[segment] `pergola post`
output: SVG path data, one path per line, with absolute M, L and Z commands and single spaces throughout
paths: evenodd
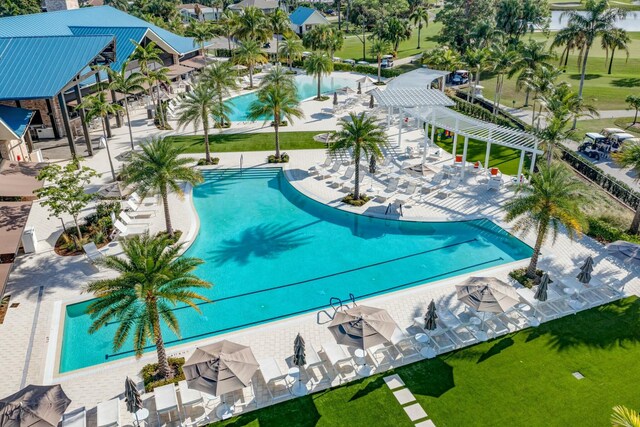
M 68 141 L 70 148 L 71 154 L 73 158 L 76 158 L 76 152 L 74 144 L 74 140 L 71 129 L 69 121 L 69 117 L 67 108 L 63 93 L 61 91 L 58 95 L 58 101 L 62 117 L 62 119 Z
M 389 127 L 391 122 L 392 108 L 393 107 L 388 107 L 387 125 L 387 127 Z
M 427 123 L 425 122 L 424 121 L 425 126 L 425 130 L 424 143 L 422 161 L 423 165 L 426 162 L 427 152 L 430 145 L 428 142 L 429 138 Z
M 521 177 L 524 163 L 525 157 L 525 151 L 523 150 L 522 149 L 521 154 L 518 168 L 517 179 L 518 181 L 516 182 L 520 183 L 521 181 Z
M 404 121 L 400 114 L 399 121 L 399 125 L 398 144 L 398 148 L 401 148 L 402 135 L 403 123 Z M 402 110 L 401 111 L 402 113 Z
M 442 76 L 441 79 L 441 86 L 440 84 L 441 92 L 443 92 L 444 94 L 445 88 L 445 76 Z
M 468 143 L 469 137 L 465 135 L 464 142 L 462 158 L 462 164 L 461 177 L 464 179 L 466 167 L 467 151 L 468 147 Z
M 536 162 L 537 152 L 534 151 L 532 154 L 532 156 L 530 168 L 530 174 L 533 174 L 534 172 L 535 164 Z
M 489 162 L 491 146 L 491 142 L 487 142 L 487 146 L 485 158 L 485 165 L 484 163 L 485 170 L 488 170 L 489 166 Z
M 77 109 L 78 110 L 86 146 L 87 146 L 88 155 L 93 157 L 93 151 L 91 139 L 90 135 L 86 121 L 86 114 L 84 108 Z M 75 97 L 76 96 L 77 105 L 82 105 L 82 98 L 81 91 L 79 85 L 74 86 Z

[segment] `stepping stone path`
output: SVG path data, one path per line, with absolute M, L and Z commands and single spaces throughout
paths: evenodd
M 405 385 L 401 378 L 396 374 L 382 378 L 393 393 L 394 396 L 402 407 L 409 418 L 413 422 L 417 422 L 416 427 L 436 427 L 432 420 L 427 419 L 428 415 L 422 407 L 417 401 L 409 389 L 405 387 Z

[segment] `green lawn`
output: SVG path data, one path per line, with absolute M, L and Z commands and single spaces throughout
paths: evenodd
M 595 42 L 590 53 L 587 68 L 584 90 L 584 98 L 586 102 L 591 104 L 600 110 L 626 109 L 627 105 L 624 100 L 627 95 L 634 93 L 640 95 L 640 33 L 636 32 L 631 32 L 630 56 L 627 62 L 624 52 L 616 52 L 611 76 L 607 74 L 608 61 L 605 65 L 605 52 L 600 46 L 600 38 Z M 509 107 L 513 105 L 512 100 L 516 101 L 515 105 L 519 107 L 524 103 L 525 93 L 516 91 L 516 77 L 505 81 L 501 103 Z M 570 83 L 574 89 L 578 90 L 580 79 L 577 64 L 578 57 L 576 51 L 569 58 L 566 73 L 560 78 Z M 489 73 L 483 73 L 481 83 L 484 88 L 484 97 L 492 101 L 495 94 L 495 78 L 491 78 Z M 543 33 L 534 33 L 531 38 L 539 41 L 547 39 Z M 548 43 L 550 44 L 554 34 L 552 33 L 548 39 Z M 562 49 L 556 49 L 558 57 Z M 552 63 L 557 66 L 557 60 Z
M 640 350 L 640 301 L 634 297 L 544 324 L 537 328 L 522 331 L 432 359 L 395 369 L 437 426 L 608 426 L 612 406 L 621 404 L 640 410 L 640 396 L 637 392 L 637 380 L 640 376 L 640 365 L 637 361 Z M 283 426 L 412 426 L 381 378 L 394 372 L 385 373 L 336 388 L 242 415 L 219 424 L 226 426 L 276 427 Z M 578 380 L 571 375 L 579 371 L 585 378 Z
M 265 133 L 248 133 L 226 134 L 216 134 L 210 136 L 211 149 L 212 153 L 223 152 L 264 151 L 269 151 L 274 150 L 275 142 L 275 137 L 273 132 Z M 314 149 L 319 149 L 326 148 L 324 144 L 314 140 L 313 136 L 323 133 L 323 131 L 315 131 L 311 132 L 280 132 L 280 138 L 281 150 Z M 201 135 L 181 135 L 177 136 L 169 136 L 165 138 L 176 144 L 180 144 L 183 148 L 183 153 L 204 153 L 204 137 Z

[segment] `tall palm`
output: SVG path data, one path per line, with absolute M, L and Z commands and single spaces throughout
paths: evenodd
M 263 11 L 255 7 L 245 7 L 237 18 L 234 35 L 245 43 L 250 40 L 260 44 L 266 43 L 271 37 L 273 33 L 266 16 Z
M 275 65 L 263 78 L 260 87 L 263 88 L 269 86 L 274 86 L 282 88 L 288 90 L 292 91 L 297 95 L 297 89 L 293 75 L 287 73 L 286 69 L 279 65 Z
M 273 124 L 275 135 L 275 158 L 281 160 L 279 133 L 279 129 L 283 119 L 293 124 L 293 119 L 304 117 L 304 113 L 299 107 L 299 101 L 297 97 L 297 92 L 294 84 L 293 89 L 286 84 L 277 85 L 272 83 L 264 87 L 258 91 L 256 100 L 249 106 L 248 117 L 252 120 L 257 120 L 264 119 L 266 123 L 271 115 L 273 118 Z
M 370 46 L 370 54 L 377 58 L 377 80 L 379 84 L 381 81 L 381 67 L 382 57 L 387 54 L 392 50 L 389 42 L 375 37 Z
M 215 35 L 215 29 L 211 22 L 207 21 L 191 20 L 184 34 L 193 39 L 193 40 L 198 46 L 200 50 L 200 54 L 204 57 L 205 65 L 207 61 L 207 56 L 205 50 L 205 43 L 212 39 Z
M 130 137 L 131 149 L 134 150 L 134 142 L 131 123 L 130 114 L 127 101 L 126 96 L 136 92 L 140 92 L 144 91 L 143 84 L 145 80 L 145 76 L 139 72 L 128 73 L 127 69 L 129 65 L 129 61 L 122 64 L 120 71 L 116 71 L 109 67 L 104 67 L 109 76 L 109 89 L 125 95 L 124 106 L 127 118 L 127 123 Z
M 516 89 L 519 90 L 525 87 L 527 92 L 533 94 L 532 115 L 532 126 L 535 122 L 536 114 L 536 103 L 538 100 L 538 96 L 546 96 L 554 90 L 558 79 L 563 71 L 552 66 L 541 66 L 534 70 L 530 69 L 524 70 L 519 77 L 516 83 Z M 542 105 L 540 105 L 540 110 L 542 109 Z
M 609 51 L 611 51 L 611 55 L 608 66 L 608 74 L 611 74 L 615 52 L 617 49 L 625 51 L 627 61 L 630 53 L 628 45 L 631 43 L 631 39 L 624 29 L 614 28 L 613 30 L 603 33 L 601 39 L 602 48 L 606 51 L 607 58 L 608 60 Z
M 332 37 L 333 31 L 332 27 L 329 25 L 317 25 L 312 28 L 304 34 L 303 39 L 302 39 L 304 47 L 313 50 L 321 50 L 328 51 L 328 47 L 330 38 Z
M 640 427 L 640 413 L 624 406 L 618 405 L 613 408 L 613 413 L 611 416 L 611 423 L 612 427 Z
M 314 52 L 305 60 L 304 67 L 307 74 L 312 75 L 317 79 L 317 93 L 316 100 L 321 100 L 321 80 L 323 76 L 331 74 L 333 70 L 333 61 L 326 53 Z
M 619 165 L 623 167 L 631 167 L 635 173 L 635 178 L 636 182 L 640 181 L 640 143 L 630 143 L 626 142 L 623 146 L 622 150 L 617 153 L 613 153 L 612 156 Z M 637 234 L 640 227 L 640 204 L 636 210 L 630 229 L 630 233 Z
M 421 31 L 423 27 L 427 29 L 429 22 L 429 13 L 425 7 L 417 7 L 410 15 L 409 19 L 411 20 L 413 24 L 417 26 L 418 30 L 418 38 L 417 49 L 421 48 L 420 44 L 421 40 Z
M 171 221 L 169 207 L 168 196 L 171 191 L 183 197 L 183 191 L 180 185 L 181 182 L 186 182 L 192 185 L 202 182 L 203 178 L 199 171 L 189 166 L 194 160 L 190 158 L 180 157 L 181 149 L 167 140 L 157 137 L 151 137 L 146 143 L 141 146 L 142 150 L 133 152 L 132 157 L 124 167 L 124 180 L 127 185 L 131 185 L 140 195 L 158 194 L 162 197 L 167 235 L 173 236 L 174 232 Z
M 584 37 L 584 51 L 582 54 L 581 75 L 578 93 L 579 97 L 582 98 L 588 58 L 592 46 L 596 38 L 615 29 L 616 20 L 626 17 L 627 13 L 624 9 L 610 7 L 609 0 L 586 0 L 584 4 L 584 11 L 579 12 L 575 10 L 564 12 L 560 17 L 568 17 L 568 26 L 581 32 Z
M 219 16 L 218 22 L 223 30 L 224 34 L 227 39 L 228 45 L 229 55 L 233 56 L 233 50 L 231 45 L 231 41 L 232 37 L 235 32 L 237 26 L 238 20 L 238 15 L 230 10 L 226 10 Z
M 162 63 L 160 56 L 162 54 L 162 50 L 158 47 L 155 42 L 151 42 L 145 45 L 142 45 L 134 41 L 131 42 L 136 46 L 131 57 L 132 60 L 137 61 L 141 71 L 148 79 L 151 64 L 155 68 L 157 63 Z M 153 95 L 153 88 L 150 84 L 149 89 L 149 95 L 155 107 L 155 99 Z
M 301 59 L 304 49 L 302 42 L 297 36 L 292 35 L 283 40 L 279 47 L 279 55 L 283 56 L 287 58 L 287 63 L 291 71 L 293 61 Z
M 565 229 L 571 239 L 582 233 L 583 216 L 580 210 L 580 205 L 585 199 L 585 189 L 581 182 L 562 164 L 558 163 L 550 166 L 544 165 L 540 167 L 539 173 L 533 175 L 530 184 L 519 188 L 520 196 L 510 200 L 505 204 L 506 218 L 508 222 L 515 221 L 514 230 L 525 234 L 531 231 L 537 233 L 533 253 L 525 274 L 530 278 L 536 278 L 536 269 L 542 246 L 550 234 L 555 240 L 561 227 Z
M 556 34 L 550 47 L 552 49 L 562 46 L 564 47 L 560 56 L 559 64 L 566 68 L 568 62 L 568 58 L 571 52 L 576 49 L 580 50 L 579 60 L 582 56 L 585 45 L 585 39 L 583 31 L 575 25 L 568 25 L 556 33 Z M 580 62 L 577 66 L 580 67 Z
M 479 48 L 468 48 L 461 57 L 461 62 L 472 71 L 474 79 L 473 87 L 476 87 L 480 85 L 481 72 L 488 69 L 490 65 L 490 51 L 486 48 Z M 472 86 L 470 83 L 469 88 L 469 92 Z M 476 98 L 474 97 L 472 101 Z
M 169 69 L 170 68 L 164 67 L 156 68 L 148 71 L 147 74 L 148 82 L 150 86 L 155 85 L 158 99 L 157 100 L 158 112 L 160 119 L 160 123 L 163 128 L 166 123 L 166 118 L 164 114 L 164 110 L 161 98 L 161 84 L 169 85 L 171 81 L 168 75 Z
M 231 63 L 227 61 L 223 62 L 216 61 L 206 67 L 202 70 L 201 77 L 202 81 L 214 89 L 216 97 L 218 103 L 217 110 L 221 111 L 224 107 L 224 98 L 230 95 L 231 91 L 238 89 L 237 74 Z M 220 117 L 218 124 L 221 130 L 225 126 L 224 118 Z
M 268 15 L 268 19 L 271 30 L 276 36 L 276 63 L 280 62 L 280 37 L 286 34 L 291 31 L 290 26 L 290 22 L 288 14 L 282 9 L 278 9 Z
M 133 336 L 133 346 L 136 357 L 141 357 L 149 341 L 153 342 L 156 348 L 160 376 L 167 379 L 174 377 L 168 362 L 161 325 L 164 323 L 176 336 L 180 337 L 180 328 L 174 310 L 179 302 L 201 312 L 195 301 L 209 302 L 207 298 L 195 291 L 199 289 L 206 289 L 212 287 L 211 283 L 202 280 L 193 274 L 196 267 L 204 262 L 200 259 L 181 256 L 182 245 L 172 245 L 169 237 L 160 235 L 152 237 L 147 234 L 141 236 L 134 236 L 121 242 L 123 253 L 122 257 L 110 255 L 99 262 L 107 268 L 120 274 L 115 278 L 95 281 L 86 285 L 85 291 L 93 294 L 97 298 L 89 304 L 87 310 L 93 322 L 88 330 L 91 335 L 103 327 L 114 322 L 118 323 L 113 342 L 114 351 L 118 351 L 126 343 L 128 336 Z
M 249 88 L 253 88 L 253 75 L 255 66 L 259 64 L 263 64 L 268 61 L 261 48 L 261 44 L 254 40 L 245 40 L 237 50 L 234 59 L 233 59 L 235 63 L 243 65 L 247 67 L 249 71 L 249 79 L 250 83 Z
M 355 168 L 354 179 L 354 189 L 353 200 L 360 200 L 360 164 L 363 157 L 367 159 L 373 157 L 379 159 L 383 157 L 382 150 L 387 144 L 387 138 L 385 132 L 377 123 L 374 117 L 366 116 L 364 112 L 357 114 L 353 112 L 349 114 L 349 118 L 344 118 L 340 120 L 341 130 L 335 133 L 332 137 L 332 142 L 329 148 L 331 152 L 351 150 Z
M 546 48 L 546 44 L 543 42 L 537 42 L 533 40 L 529 40 L 527 44 L 522 44 L 518 50 L 520 54 L 520 59 L 509 71 L 508 77 L 510 78 L 519 72 L 518 81 L 530 74 L 535 73 L 538 68 L 543 66 L 549 69 L 553 68 L 549 61 L 553 59 L 555 55 Z M 529 102 L 530 92 L 529 88 L 525 86 L 525 101 L 524 105 L 528 106 Z
M 187 125 L 192 124 L 196 133 L 202 125 L 204 134 L 205 154 L 205 159 L 207 164 L 211 164 L 211 160 L 209 134 L 211 120 L 223 122 L 229 120 L 230 107 L 223 103 L 219 103 L 216 92 L 212 87 L 201 81 L 189 92 L 184 95 L 180 100 L 176 112 L 178 125 L 184 129 Z
M 491 49 L 491 62 L 493 71 L 497 74 L 496 81 L 496 92 L 494 100 L 494 114 L 496 113 L 500 105 L 501 98 L 504 84 L 504 79 L 511 69 L 520 62 L 521 58 L 518 52 L 509 48 L 506 44 L 495 44 Z

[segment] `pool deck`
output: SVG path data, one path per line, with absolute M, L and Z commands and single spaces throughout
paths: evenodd
M 59 382 L 72 401 L 70 409 L 85 406 L 89 412 L 89 425 L 95 425 L 95 404 L 122 394 L 125 376 L 131 376 L 138 383 L 140 367 L 156 358 L 153 351 L 139 360 L 130 358 L 77 371 L 61 376 L 55 374 L 60 332 L 59 324 L 62 305 L 90 297 L 81 292 L 83 284 L 114 274 L 97 270 L 83 257 L 59 257 L 53 251 L 53 245 L 62 230 L 57 219 L 47 219 L 46 210 L 36 202 L 29 218 L 29 225 L 34 226 L 38 240 L 38 253 L 19 256 L 7 288 L 12 303 L 19 303 L 18 308 L 9 308 L 4 324 L 0 325 L 0 346 L 3 350 L 2 363 L 5 372 L 10 372 L 0 384 L 0 395 L 9 395 L 25 385 Z M 326 326 L 318 323 L 316 312 L 227 334 L 168 349 L 170 355 L 188 356 L 195 347 L 225 338 L 251 346 L 257 358 L 274 357 L 285 370 L 285 359 L 291 356 L 294 336 L 299 333 L 318 350 L 333 339 Z M 405 209 L 403 220 L 458 220 L 482 217 L 490 219 L 509 231 L 510 226 L 503 221 L 502 203 L 513 195 L 505 186 L 499 192 L 488 192 L 485 187 L 470 180 L 445 199 L 426 197 L 426 203 Z M 562 232 L 554 243 L 548 241 L 544 248 L 548 261 L 567 274 L 590 254 L 595 260 L 595 275 L 607 282 L 619 281 L 626 284 L 625 291 L 629 294 L 640 295 L 639 274 L 607 259 L 603 246 L 588 237 L 573 242 Z M 466 277 L 461 276 L 357 302 L 386 309 L 402 328 L 409 326 L 415 316 L 422 315 L 431 299 L 455 303 L 455 285 Z M 367 214 L 380 215 L 387 204 L 371 202 L 362 208 L 348 208 L 338 202 L 344 194 L 306 174 L 309 167 L 324 160 L 326 153 L 322 150 L 291 151 L 291 163 L 285 166 L 287 176 L 294 186 L 309 197 L 339 208 Z M 198 224 L 189 195 L 183 199 L 171 195 L 171 210 L 174 228 L 185 231 L 182 240 L 195 236 Z M 96 155 L 84 163 L 101 173 L 92 183 L 96 188 L 109 179 L 105 150 L 99 150 Z M 128 150 L 127 128 L 115 129 L 110 145 L 114 156 Z M 293 126 L 291 130 L 323 130 L 335 128 L 335 122 L 319 118 Z M 244 167 L 265 167 L 266 152 L 244 153 Z M 219 168 L 239 167 L 240 153 L 222 153 Z M 508 272 L 514 268 L 513 264 L 473 273 L 506 279 Z M 157 202 L 153 208 L 159 211 L 149 224 L 152 232 L 164 229 L 164 217 Z M 135 128 L 136 139 L 153 134 L 168 134 L 151 128 L 148 123 Z M 131 417 L 125 410 L 122 402 L 121 419 L 123 425 L 131 424 Z M 263 384 L 258 384 L 258 402 L 265 402 L 266 394 Z M 107 249 L 108 254 L 118 254 L 121 246 L 114 242 Z M 153 399 L 145 395 L 145 406 L 153 410 Z M 410 142 L 419 136 L 408 133 L 405 139 Z M 525 242 L 532 244 L 532 235 L 523 237 Z M 444 155 L 435 163 L 451 161 Z M 153 411 L 150 420 L 152 425 L 157 425 Z M 318 104 L 308 108 L 322 110 Z M 388 135 L 394 139 L 392 127 Z M 368 178 L 362 186 L 367 190 Z M 258 130 L 258 125 L 252 125 L 253 130 Z

